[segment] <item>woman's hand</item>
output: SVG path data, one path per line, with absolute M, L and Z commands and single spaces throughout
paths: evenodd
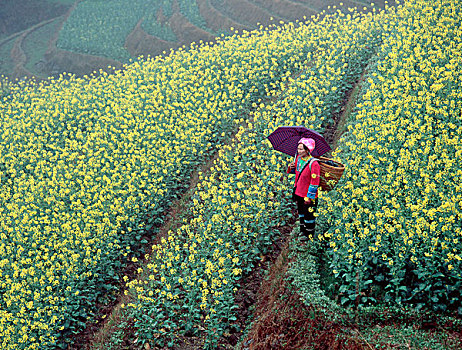
M 311 199 L 307 197 L 306 198 L 305 196 L 304 201 L 306 205 L 310 205 L 311 203 Z
M 289 165 L 289 171 L 293 171 L 295 168 L 295 162 L 291 162 Z

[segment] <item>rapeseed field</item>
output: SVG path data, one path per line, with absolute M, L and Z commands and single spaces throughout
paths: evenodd
M 119 293 L 113 281 L 122 280 L 133 300 L 123 307 L 133 321 L 138 346 L 174 346 L 178 333 L 204 336 L 206 347 L 215 348 L 219 339 L 237 326 L 234 297 L 242 277 L 249 273 L 276 236 L 274 227 L 288 223 L 290 180 L 281 179 L 290 159 L 274 152 L 265 137 L 278 126 L 300 124 L 323 131 L 333 125 L 346 94 L 367 66 L 369 73 L 347 131 L 332 156 L 347 164 L 347 170 L 334 191 L 321 194 L 319 213 L 329 225 L 313 239 L 327 242 L 330 268 L 336 280 L 341 305 L 410 305 L 439 312 L 461 313 L 461 205 L 461 53 L 460 4 L 454 0 L 410 0 L 398 6 L 364 14 L 349 9 L 304 23 L 289 24 L 269 30 L 261 29 L 224 39 L 213 45 L 201 44 L 178 50 L 163 58 L 142 59 L 125 66 L 122 71 L 81 78 L 66 74 L 43 83 L 25 82 L 7 85 L 0 100 L 0 332 L 2 349 L 52 349 L 66 345 L 72 334 L 78 333 L 93 316 L 95 304 Z M 193 170 L 217 150 L 219 155 L 209 173 L 201 175 L 182 225 L 153 246 L 148 264 L 139 270 L 140 278 L 133 279 L 120 274 L 127 261 L 137 262 L 144 234 L 154 234 L 173 199 L 184 189 Z M 225 142 L 237 127 L 235 143 Z
M 114 292 L 113 281 L 122 278 L 120 268 L 128 258 L 135 258 L 131 251 L 145 234 L 162 221 L 161 215 L 180 189 L 184 187 L 192 170 L 209 156 L 218 142 L 225 139 L 236 123 L 240 123 L 253 104 L 259 101 L 271 82 L 276 81 L 286 72 L 299 69 L 310 47 L 292 25 L 278 32 L 250 32 L 241 37 L 231 37 L 214 46 L 193 44 L 189 50 L 179 50 L 167 57 L 135 62 L 112 74 L 101 73 L 98 77 L 78 78 L 68 74 L 41 84 L 26 82 L 9 85 L 0 103 L 2 126 L 0 139 L 1 169 L 1 212 L 1 319 L 2 349 L 16 349 L 53 348 L 83 327 L 91 315 L 95 302 Z
M 412 304 L 420 308 L 429 308 L 435 311 L 455 312 L 461 315 L 462 258 L 461 251 L 462 219 L 461 114 L 462 103 L 461 72 L 461 7 L 459 2 L 445 1 L 432 2 L 417 1 L 404 4 L 405 19 L 383 42 L 374 66 L 367 78 L 362 96 L 359 100 L 349 131 L 341 142 L 335 154 L 347 160 L 348 166 L 342 189 L 336 196 L 328 197 L 322 214 L 331 219 L 332 228 L 319 239 L 327 239 L 331 248 L 331 268 L 341 284 L 342 303 L 346 305 L 360 302 L 366 305 L 381 302 L 396 305 Z

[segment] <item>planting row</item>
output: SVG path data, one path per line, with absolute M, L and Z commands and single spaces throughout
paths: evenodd
M 345 305 L 367 305 L 379 302 L 399 306 L 405 304 L 462 314 L 461 300 L 462 280 L 462 254 L 461 250 L 462 228 L 462 169 L 461 114 L 462 108 L 461 29 L 459 24 L 462 7 L 459 1 L 444 0 L 430 1 L 407 1 L 402 9 L 402 16 L 408 20 L 389 24 L 396 28 L 390 37 L 386 38 L 377 61 L 367 79 L 350 127 L 337 152 L 348 163 L 341 194 L 327 198 L 323 215 L 330 217 L 331 228 L 325 236 L 330 242 L 331 267 L 340 287 L 341 302 Z
M 199 9 L 197 1 L 183 0 L 174 1 L 170 0 L 155 1 L 135 0 L 129 3 L 122 0 L 105 1 L 91 0 L 85 0 L 78 3 L 68 18 L 59 34 L 57 44 L 59 48 L 80 53 L 89 54 L 111 58 L 126 63 L 131 57 L 125 46 L 126 38 L 140 20 L 141 26 L 147 33 L 165 41 L 175 43 L 179 41 L 186 40 L 191 33 L 178 31 L 187 30 L 188 26 L 178 25 L 180 29 L 171 26 L 172 17 L 176 11 L 187 19 L 186 20 L 196 27 L 218 36 L 222 33 L 234 32 L 228 27 L 218 28 L 212 25 L 216 30 L 209 28 Z M 258 23 L 269 23 L 272 14 L 268 12 L 259 4 L 254 4 L 245 0 L 237 3 L 218 0 L 220 1 L 207 1 L 202 5 L 212 10 L 216 8 L 233 17 L 237 23 L 245 23 L 247 28 L 255 28 Z M 291 19 L 300 19 L 304 16 L 311 16 L 314 12 L 310 8 L 296 4 Z M 271 7 L 276 16 L 278 11 L 284 12 L 287 8 L 280 8 L 294 5 L 274 3 Z M 182 21 L 175 17 L 175 22 Z M 337 0 L 333 0 L 332 3 L 337 3 Z M 350 5 L 345 3 L 345 7 Z
M 102 303 L 116 291 L 114 286 L 132 249 L 143 243 L 143 235 L 154 234 L 170 203 L 187 184 L 191 171 L 211 154 L 217 142 L 224 139 L 234 127 L 238 115 L 245 115 L 253 102 L 263 95 L 271 81 L 277 81 L 284 72 L 299 69 L 309 48 L 293 28 L 289 27 L 279 32 L 269 33 L 250 33 L 245 37 L 232 37 L 214 46 L 193 47 L 187 52 L 180 50 L 166 58 L 137 62 L 114 74 L 102 74 L 96 78 L 78 78 L 68 75 L 39 84 L 27 82 L 9 86 L 8 93 L 0 99 L 1 118 L 0 143 L 0 329 L 2 349 L 46 349 L 64 346 L 70 335 L 80 331 L 91 316 L 96 303 Z
M 134 320 L 137 343 L 172 347 L 179 334 L 206 335 L 208 347 L 215 348 L 220 337 L 237 329 L 235 296 L 242 277 L 250 273 L 261 255 L 276 237 L 275 227 L 286 223 L 289 214 L 287 198 L 291 187 L 289 181 L 280 181 L 289 159 L 273 151 L 264 137 L 278 126 L 300 124 L 317 129 L 331 120 L 350 85 L 361 73 L 385 29 L 390 12 L 364 16 L 357 13 L 327 17 L 317 23 L 301 26 L 291 32 L 287 38 L 294 46 L 310 47 L 301 75 L 294 81 L 293 70 L 287 71 L 285 79 L 277 83 L 271 83 L 267 91 L 268 104 L 257 105 L 253 120 L 239 130 L 234 145 L 221 145 L 218 157 L 208 175 L 202 174 L 180 228 L 168 234 L 158 245 L 154 245 L 151 260 L 141 277 L 127 283 L 127 292 L 134 297 L 127 306 L 127 316 Z M 273 31 L 275 38 L 288 34 L 284 29 Z M 270 46 L 280 45 L 277 41 Z
M 88 54 L 112 58 L 125 62 L 129 61 L 130 55 L 124 46 L 126 38 L 140 20 L 143 20 L 142 26 L 148 33 L 168 41 L 177 41 L 176 36 L 168 24 L 159 22 L 157 16 L 159 10 L 167 16 L 172 14 L 171 0 L 156 1 L 134 0 L 129 3 L 123 0 L 105 1 L 86 0 L 79 3 L 68 18 L 59 34 L 57 46 L 62 49 Z

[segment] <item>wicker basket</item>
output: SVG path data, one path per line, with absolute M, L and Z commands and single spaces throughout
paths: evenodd
M 320 157 L 318 161 L 320 168 L 320 187 L 323 191 L 327 192 L 331 191 L 338 182 L 343 173 L 345 169 L 345 166 L 339 162 L 325 157 Z

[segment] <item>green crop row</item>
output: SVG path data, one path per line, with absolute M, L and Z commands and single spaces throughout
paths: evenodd
M 306 45 L 295 45 L 273 33 L 255 32 L 243 37 L 231 37 L 213 46 L 192 46 L 187 52 L 180 50 L 163 59 L 159 58 L 131 64 L 121 71 L 92 78 L 78 78 L 68 75 L 39 84 L 31 82 L 8 85 L 9 93 L 0 100 L 1 117 L 0 142 L 0 327 L 2 349 L 49 349 L 67 345 L 91 317 L 96 304 L 106 302 L 116 291 L 116 284 L 128 259 L 137 257 L 131 252 L 155 235 L 171 202 L 187 185 L 191 172 L 211 154 L 217 142 L 226 138 L 238 117 L 246 114 L 252 103 L 265 93 L 270 82 L 278 80 L 285 71 L 297 69 L 306 56 Z
M 317 130 L 332 118 L 351 83 L 360 75 L 364 66 L 378 45 L 382 34 L 386 32 L 386 19 L 393 13 L 364 16 L 355 14 L 326 17 L 318 23 L 303 25 L 290 31 L 281 28 L 272 32 L 273 41 L 269 45 L 275 48 L 287 59 L 291 56 L 285 51 L 291 47 L 299 47 L 308 52 L 299 70 L 287 70 L 283 81 L 271 82 L 267 90 L 268 100 L 278 98 L 274 103 L 255 105 L 254 119 L 240 129 L 234 144 L 221 146 L 218 159 L 214 163 L 210 173 L 200 175 L 198 185 L 189 205 L 189 213 L 185 215 L 182 227 L 170 233 L 157 245 L 153 245 L 152 257 L 141 278 L 127 282 L 127 293 L 135 295 L 127 306 L 127 315 L 133 318 L 138 345 L 174 346 L 176 337 L 181 334 L 200 335 L 207 339 L 206 347 L 215 348 L 220 337 L 238 328 L 235 298 L 241 279 L 251 272 L 261 256 L 276 237 L 274 228 L 287 222 L 289 196 L 291 184 L 280 179 L 290 159 L 273 151 L 264 137 L 280 125 L 297 125 L 301 123 Z M 301 75 L 295 81 L 291 76 L 301 71 Z M 274 59 L 272 64 L 277 66 L 281 62 Z
M 461 30 L 459 24 L 462 7 L 459 1 L 407 1 L 402 9 L 404 20 L 389 25 L 395 27 L 394 34 L 385 40 L 376 63 L 366 81 L 349 129 L 336 154 L 344 159 L 348 165 L 339 195 L 329 198 L 323 214 L 330 218 L 331 228 L 324 236 L 330 244 L 331 267 L 338 281 L 341 303 L 345 305 L 365 305 L 382 303 L 400 306 L 408 304 L 421 308 L 462 314 L 462 256 L 460 243 L 462 239 L 462 172 L 461 168 L 462 156 L 461 140 L 462 120 Z
M 205 30 L 209 30 L 204 19 L 203 19 L 201 15 L 196 1 L 184 0 L 179 0 L 178 3 L 179 3 L 180 11 L 190 22 L 196 26 Z
M 111 58 L 127 62 L 130 56 L 124 46 L 126 38 L 140 20 L 143 19 L 143 26 L 149 34 L 154 35 L 164 40 L 175 41 L 176 36 L 167 24 L 162 24 L 157 21 L 157 11 L 162 8 L 165 15 L 171 14 L 171 2 L 165 0 L 161 2 L 150 0 L 136 0 L 129 2 L 122 0 L 107 1 L 87 0 L 79 3 L 68 18 L 60 32 L 57 46 L 62 49 Z
M 169 21 L 173 13 L 172 0 L 153 1 L 155 0 L 136 0 L 129 2 L 122 0 L 108 1 L 86 0 L 79 3 L 68 18 L 60 32 L 57 44 L 59 48 L 80 53 L 102 56 L 126 62 L 130 59 L 130 55 L 124 46 L 126 38 L 140 20 L 142 21 L 141 26 L 147 33 L 165 41 L 176 42 L 178 38 L 170 26 Z M 201 15 L 196 1 L 178 0 L 180 13 L 184 15 L 189 22 L 202 29 L 210 31 Z M 161 11 L 163 18 L 159 17 Z

